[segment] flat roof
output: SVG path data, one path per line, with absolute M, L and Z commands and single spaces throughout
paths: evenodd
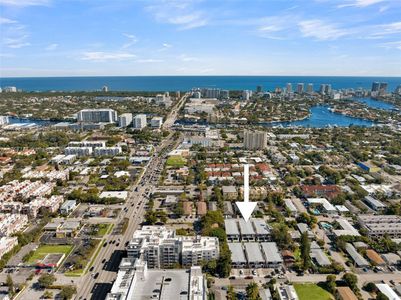
M 262 249 L 265 255 L 266 261 L 267 263 L 272 262 L 281 262 L 283 261 L 279 251 L 275 242 L 263 242 L 262 244 L 261 242 Z
M 188 299 L 189 291 L 189 270 L 147 270 L 146 280 L 136 280 L 132 287 L 131 287 L 127 299 L 133 300 L 154 299 Z M 185 294 L 180 295 L 182 291 L 187 293 Z
M 259 244 L 260 243 L 254 242 L 250 242 L 252 243 L 246 243 L 244 244 L 247 258 L 248 258 L 248 262 L 265 262 L 265 258 L 264 260 Z
M 241 243 L 228 243 L 228 246 L 231 252 L 231 256 L 232 262 L 237 263 L 245 263 L 247 262 L 242 245 Z
M 251 222 L 245 222 L 245 220 L 241 218 L 240 220 L 239 218 L 239 225 L 240 231 L 242 235 L 254 235 L 255 233 L 255 232 L 252 226 Z
M 240 235 L 237 224 L 237 220 L 235 219 L 226 219 L 224 220 L 226 233 L 228 235 Z
M 252 219 L 252 221 L 254 225 L 255 232 L 259 235 L 268 235 L 270 234 L 270 230 L 268 226 L 264 220 L 262 219 Z

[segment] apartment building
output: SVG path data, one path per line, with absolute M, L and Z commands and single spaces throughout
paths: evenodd
M 139 114 L 135 116 L 133 120 L 133 125 L 134 129 L 142 129 L 146 127 L 147 125 L 147 119 L 146 114 Z
M 91 147 L 66 147 L 64 150 L 64 154 L 67 155 L 75 155 L 79 157 L 92 155 L 93 151 L 93 148 Z
M 151 127 L 154 128 L 161 128 L 161 127 L 163 123 L 163 118 L 161 117 L 153 117 L 151 120 Z
M 358 215 L 358 221 L 362 228 L 366 229 L 367 233 L 369 237 L 380 238 L 387 234 L 391 238 L 401 238 L 401 217 L 396 215 Z
M 16 237 L 1 237 L 0 240 L 0 259 L 7 253 L 13 249 L 18 243 L 18 238 Z
M 266 148 L 267 146 L 267 133 L 262 131 L 253 131 L 245 130 L 244 133 L 244 148 L 248 150 L 262 150 Z
M 244 241 L 249 242 L 253 241 L 266 242 L 271 240 L 271 230 L 269 226 L 261 219 L 252 219 L 246 223 L 242 218 L 240 219 L 232 219 L 228 218 L 224 220 L 225 224 L 225 228 L 227 236 L 227 241 L 233 242 Z
M 130 113 L 122 113 L 118 118 L 119 127 L 123 128 L 125 127 L 127 127 L 132 123 L 133 117 L 134 116 Z
M 42 183 L 41 181 L 36 181 L 32 182 L 27 180 L 21 182 L 14 180 L 5 185 L 0 188 L 0 202 L 11 202 L 18 198 L 19 199 L 28 199 L 38 197 L 42 197 L 50 194 L 55 186 L 55 183 L 51 182 Z
M 97 156 L 115 156 L 123 152 L 121 147 L 98 147 L 94 149 L 94 155 Z
M 176 236 L 175 230 L 168 229 L 164 226 L 145 226 L 135 232 L 132 239 L 127 247 L 128 258 L 140 258 L 147 262 L 148 268 L 169 268 L 174 267 L 178 262 L 185 266 L 198 265 L 203 261 L 207 261 L 219 258 L 219 243 L 217 238 L 213 237 L 205 237 L 195 236 L 191 237 L 183 236 Z
M 93 148 L 98 147 L 105 147 L 106 145 L 106 141 L 104 140 L 97 140 L 95 141 L 73 141 L 69 142 L 68 147 L 89 147 Z
M 0 213 L 0 237 L 8 237 L 15 233 L 22 230 L 28 223 L 28 217 L 25 215 L 19 214 L 15 214 L 5 213 L 7 214 Z
M 91 123 L 113 123 L 117 122 L 117 113 L 115 110 L 109 109 L 83 109 L 77 113 L 77 118 L 78 122 Z

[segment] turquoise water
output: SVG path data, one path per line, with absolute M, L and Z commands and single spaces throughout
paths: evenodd
M 0 87 L 14 86 L 25 91 L 92 91 L 99 90 L 106 84 L 111 91 L 185 91 L 197 87 L 219 88 L 231 90 L 242 90 L 244 89 L 255 90 L 257 85 L 261 85 L 264 90 L 273 90 L 277 87 L 285 87 L 286 83 L 292 83 L 294 90 L 297 83 L 313 83 L 315 91 L 319 89 L 320 84 L 326 83 L 331 84 L 333 89 L 354 88 L 359 88 L 370 89 L 373 81 L 388 82 L 388 91 L 393 91 L 401 82 L 401 77 L 350 77 L 328 76 L 125 76 L 106 76 L 102 77 L 48 77 L 26 78 L 0 78 Z
M 295 126 L 303 127 L 322 128 L 330 126 L 347 127 L 352 125 L 355 126 L 360 126 L 369 127 L 374 125 L 375 123 L 366 119 L 358 118 L 351 117 L 329 111 L 329 107 L 321 105 L 319 106 L 313 106 L 310 111 L 311 113 L 310 117 L 306 119 L 297 121 L 281 122 L 269 122 L 263 123 L 264 126 L 271 127 L 275 126 L 292 127 L 297 127 Z
M 393 110 L 397 108 L 393 105 L 393 104 L 378 100 L 371 98 L 354 98 L 353 100 L 363 103 L 372 108 L 380 109 L 385 110 Z

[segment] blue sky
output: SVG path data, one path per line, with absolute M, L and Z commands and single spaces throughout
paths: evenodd
M 373 76 L 401 76 L 401 0 L 181 0 L 0 0 L 0 77 L 21 76 L 162 75 L 350 75 Z

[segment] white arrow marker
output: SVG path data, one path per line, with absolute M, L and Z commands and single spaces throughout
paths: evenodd
M 236 202 L 236 204 L 244 219 L 247 222 L 249 219 L 257 204 L 257 202 L 249 202 L 249 165 L 245 163 L 244 168 L 244 201 L 242 202 Z

